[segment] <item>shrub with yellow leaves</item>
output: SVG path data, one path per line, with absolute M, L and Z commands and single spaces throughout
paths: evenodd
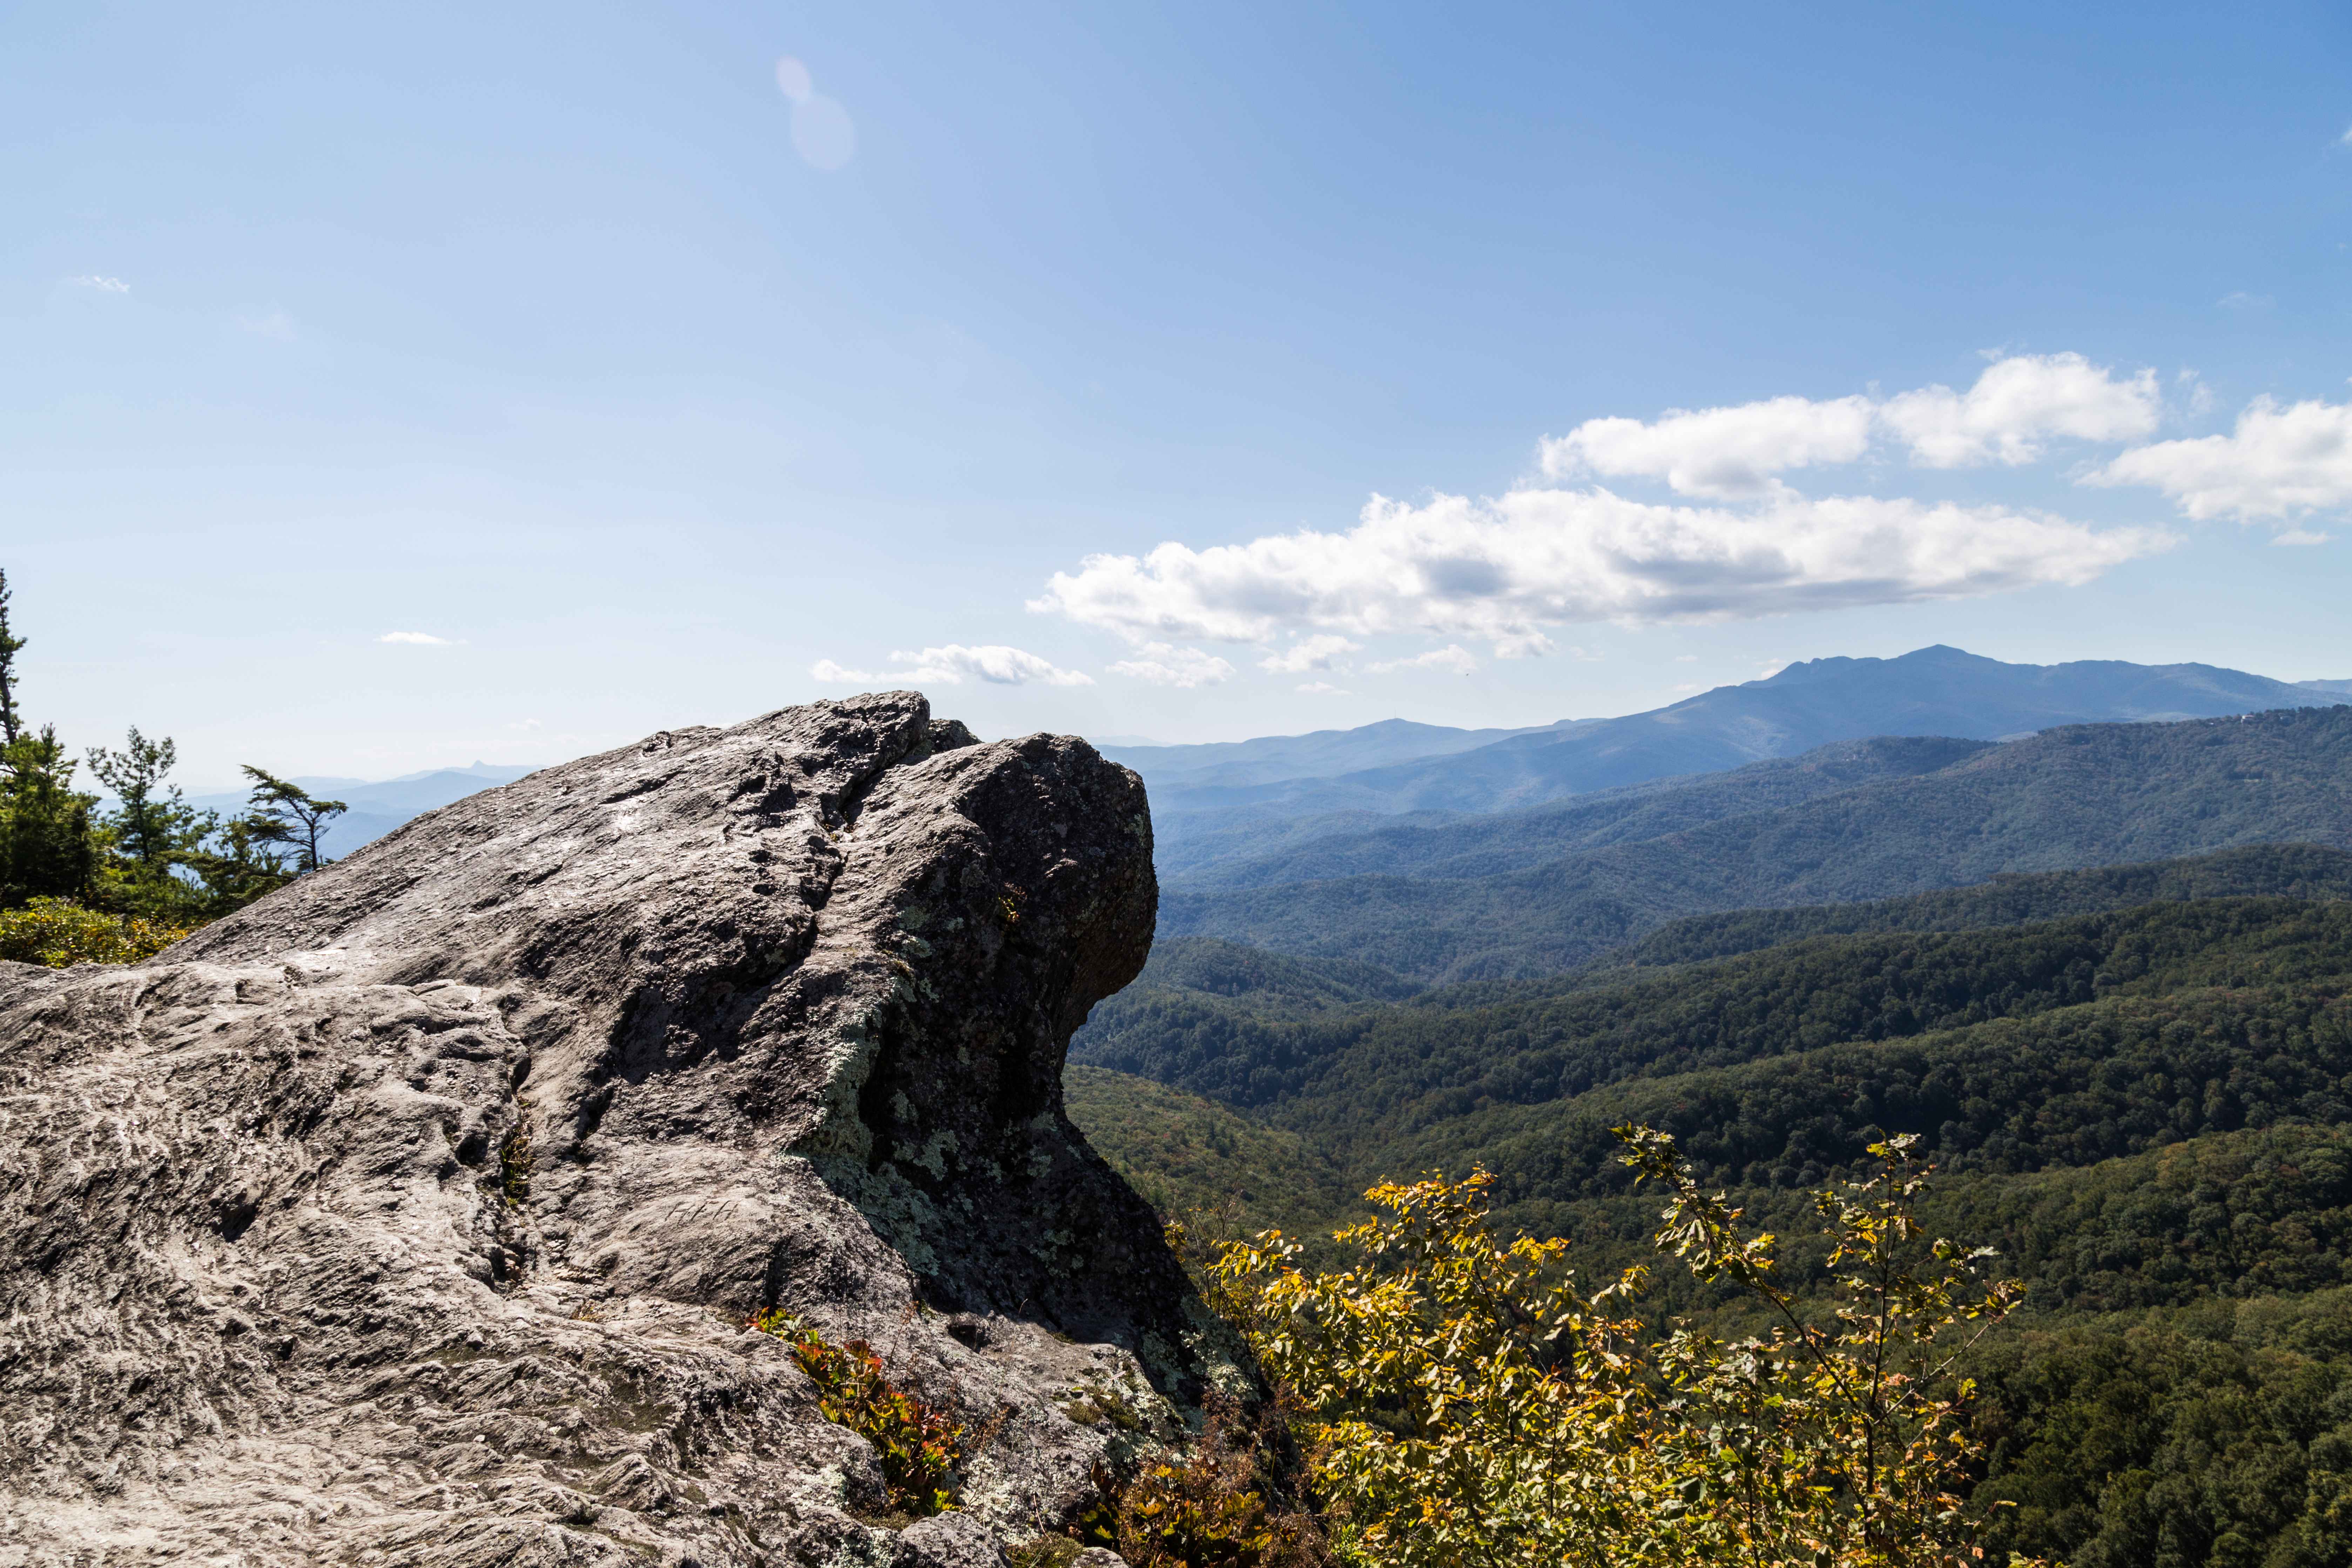
M 1351 1266 L 1314 1274 L 1297 1268 L 1300 1247 L 1276 1232 L 1223 1246 L 1212 1271 L 1212 1295 L 1300 1407 L 1310 1474 L 1343 1555 L 1380 1568 L 1725 1563 L 1836 1568 L 1910 1568 L 1977 1562 L 1975 1522 L 1957 1491 L 1978 1452 L 1961 1419 L 1971 1390 L 1953 1371 L 1958 1353 L 2018 1300 L 2019 1286 L 1979 1277 L 1990 1254 L 1926 1237 L 1912 1214 L 1926 1176 L 1905 1137 L 1872 1146 L 1873 1171 L 1816 1199 L 1832 1244 L 1833 1299 L 1821 1308 L 1797 1300 L 1774 1279 L 1774 1237 L 1742 1234 L 1739 1212 L 1699 1187 L 1664 1133 L 1621 1128 L 1628 1162 L 1671 1194 L 1656 1241 L 1700 1275 L 1748 1291 L 1777 1321 L 1769 1335 L 1727 1343 L 1681 1326 L 1662 1336 L 1645 1331 L 1630 1307 L 1644 1279 L 1638 1268 L 1587 1295 L 1568 1269 L 1565 1240 L 1496 1240 L 1487 1225 L 1488 1173 L 1375 1187 L 1368 1195 L 1387 1215 L 1338 1234 Z
M 89 963 L 125 963 L 146 958 L 186 936 L 192 928 L 88 909 L 65 899 L 36 898 L 21 908 L 0 911 L 0 959 L 61 968 Z

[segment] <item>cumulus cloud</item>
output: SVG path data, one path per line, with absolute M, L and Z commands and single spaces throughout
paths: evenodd
M 1522 489 L 1488 501 L 1443 494 L 1418 507 L 1375 496 L 1346 533 L 1304 531 L 1202 549 L 1169 542 L 1144 555 L 1089 555 L 1074 573 L 1056 573 L 1031 606 L 1141 640 L 1185 637 L 1264 644 L 1284 634 L 1326 633 L 1355 637 L 1398 634 L 1486 637 L 1501 658 L 1549 649 L 1543 626 L 1561 623 L 1687 621 L 1980 595 L 2046 584 L 2076 584 L 2171 542 L 2165 533 L 2137 527 L 2098 530 L 2036 511 L 1862 497 L 1809 500 L 1782 491 L 1754 510 L 1648 504 L 1599 489 Z
M 2352 503 L 2352 406 L 2312 400 L 2284 406 L 2263 396 L 2242 411 L 2231 434 L 2159 442 L 2126 451 L 2089 477 L 2087 482 L 2105 486 L 2142 485 L 2156 488 L 2173 499 L 2186 516 L 2198 521 L 2228 515 L 2241 521 L 2284 518 Z
M 424 646 L 452 646 L 450 640 L 427 633 L 416 631 L 393 631 L 382 635 L 375 640 L 383 644 Z
M 1375 663 L 1367 667 L 1370 673 L 1389 673 L 1417 668 L 1431 668 L 1455 675 L 1467 676 L 1479 667 L 1475 657 L 1458 645 L 1450 646 L 1416 656 Z
M 1928 468 L 1953 468 L 1991 461 L 2015 465 L 2034 461 L 2052 435 L 2101 442 L 2143 437 L 2155 430 L 2162 410 L 2156 372 L 2145 369 L 2123 380 L 2077 353 L 2064 353 L 2005 357 L 1990 365 L 1966 394 L 1938 384 L 1900 395 L 1883 405 L 1879 417 L 1908 446 L 1914 461 Z
M 92 274 L 71 277 L 67 281 L 71 285 L 107 293 L 128 294 L 131 287 L 124 280 L 114 277 Z
M 1597 418 L 1539 443 L 1539 460 L 1546 477 L 1646 478 L 1663 480 L 1677 493 L 1720 501 L 1762 499 L 1785 490 L 1777 476 L 1792 469 L 1859 461 L 1883 438 L 1896 442 L 1920 467 L 1952 468 L 1994 461 L 2015 465 L 2035 460 L 2051 437 L 2112 442 L 2143 437 L 2155 430 L 2162 407 L 2158 378 L 2151 369 L 2124 378 L 2074 353 L 2000 357 L 1966 393 L 1934 384 L 1879 401 L 1859 395 L 1820 401 L 1791 395 L 1706 410 L 1671 410 L 1653 422 L 1622 417 Z
M 1352 693 L 1323 680 L 1298 684 L 1295 689 L 1301 693 L 1316 695 L 1347 695 Z
M 1864 455 L 1870 443 L 1874 414 L 1870 400 L 1857 395 L 1822 402 L 1790 395 L 1749 404 L 1696 411 L 1672 410 L 1652 424 L 1626 417 L 1597 418 L 1581 424 L 1565 437 L 1544 439 L 1538 449 L 1546 476 L 1562 478 L 1582 474 L 1662 479 L 1676 492 L 1724 500 L 1764 495 L 1777 474 L 1790 468 L 1854 462 Z
M 1287 648 L 1273 654 L 1259 661 L 1261 667 L 1272 672 L 1296 674 L 1345 668 L 1342 656 L 1356 650 L 1360 645 L 1347 637 L 1328 633 L 1305 637 Z
M 1195 647 L 1174 646 L 1165 642 L 1143 642 L 1137 650 L 1135 658 L 1113 663 L 1108 668 L 1115 673 L 1151 683 L 1188 689 L 1222 682 L 1236 674 L 1234 667 L 1228 661 Z
M 1078 686 L 1094 684 L 1093 679 L 1083 672 L 1062 668 L 1039 656 L 1004 645 L 947 645 L 913 651 L 897 650 L 888 657 L 895 668 L 879 672 L 853 669 L 830 659 L 820 659 L 809 669 L 813 678 L 826 684 L 857 684 L 895 682 L 958 685 L 968 679 L 1000 685 Z

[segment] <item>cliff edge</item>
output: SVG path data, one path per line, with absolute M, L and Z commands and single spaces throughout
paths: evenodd
M 1080 1501 L 1096 1460 L 1180 1430 L 1203 1380 L 1231 1373 L 1150 1212 L 1073 1131 L 1061 1110 L 1062 1051 L 1091 1005 L 1136 974 L 1150 943 L 1157 895 L 1143 785 L 1079 740 L 1042 736 L 984 745 L 906 691 L 785 710 L 732 728 L 680 731 L 541 773 L 436 812 L 138 966 L 58 971 L 0 966 L 0 1560 L 420 1564 L 981 1563 Z M 815 1391 L 782 1341 L 742 1325 L 781 1307 L 837 1339 L 869 1340 L 893 1377 L 956 1409 L 974 1436 L 959 1512 L 901 1531 L 866 1443 L 817 1414 Z

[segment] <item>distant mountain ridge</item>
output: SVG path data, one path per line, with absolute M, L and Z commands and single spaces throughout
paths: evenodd
M 2296 842 L 2352 848 L 2352 706 L 2170 723 L 2065 726 L 2007 746 L 1978 746 L 1951 764 L 1913 776 L 1883 777 L 1771 809 L 1721 816 L 1649 838 L 1611 842 L 1499 874 L 1453 879 L 1380 873 L 1227 888 L 1174 888 L 1162 892 L 1160 929 L 1164 936 L 1213 936 L 1299 956 L 1353 958 L 1426 984 L 1561 972 L 1680 916 L 1731 909 L 1885 898 L 1979 882 L 2002 872 L 2058 870 L 2196 854 L 2252 844 Z M 1706 818 L 1732 800 L 1720 779 L 1690 782 Z
M 498 765 L 478 762 L 466 767 L 424 771 L 375 782 L 303 774 L 289 780 L 314 795 L 343 801 L 348 810 L 331 821 L 322 838 L 322 847 L 330 858 L 341 858 L 428 811 L 539 771 L 536 765 Z M 226 816 L 243 811 L 248 801 L 247 791 L 215 791 L 189 796 L 189 804 L 202 810 L 216 810 Z
M 2344 700 L 2339 682 L 2291 683 L 2202 664 L 2149 666 L 2102 659 L 2043 666 L 2004 663 L 1937 644 L 1890 659 L 1831 658 L 1793 664 L 1767 679 L 1718 688 L 1659 710 L 1618 718 L 1553 725 L 1470 749 L 1339 772 L 1255 782 L 1174 773 L 1152 780 L 1155 819 L 1172 840 L 1231 827 L 1236 818 L 1286 818 L 1330 813 L 1492 812 L 1676 775 L 1715 773 L 1864 737 L 1938 735 L 1996 742 L 2071 723 L 2170 721 L 2334 704 Z
M 1263 737 L 1241 742 L 1178 745 L 1097 744 L 1102 754 L 1132 769 L 1151 784 L 1188 788 L 1242 787 L 1295 778 L 1324 776 L 1474 750 L 1515 737 L 1552 732 L 1603 721 L 1586 720 L 1514 729 L 1465 730 L 1394 719 L 1344 731 L 1319 731 L 1302 735 Z
M 1786 807 L 1874 781 L 1930 773 L 1987 750 L 1997 742 L 1946 737 L 1880 737 L 1826 745 L 1798 756 L 1755 763 L 1727 772 L 1661 779 L 1587 794 L 1514 812 L 1478 815 L 1420 814 L 1405 818 L 1360 817 L 1368 826 L 1330 829 L 1265 855 L 1205 856 L 1163 877 L 1163 885 L 1188 889 L 1261 887 L 1357 875 L 1385 874 L 1457 880 L 1527 868 L 1576 851 L 1647 840 L 1727 817 Z

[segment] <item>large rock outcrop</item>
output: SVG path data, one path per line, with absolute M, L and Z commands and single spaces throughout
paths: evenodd
M 1136 777 L 1067 737 L 981 744 L 909 692 L 786 710 L 730 729 L 682 731 L 536 774 L 435 813 L 138 966 L 54 972 L 0 963 L 0 1562 L 446 1564 L 981 1563 L 1075 1504 L 1105 1450 L 1175 1436 L 1202 1379 L 1231 1373 L 1146 1209 L 1069 1127 L 1058 1084 L 1068 1034 L 1143 962 L 1156 908 L 1146 798 Z M 893 1374 L 959 1410 L 976 1437 L 959 1516 L 894 1529 L 871 1448 L 818 1415 L 814 1390 L 780 1340 L 742 1325 L 775 1307 L 877 1348 Z

